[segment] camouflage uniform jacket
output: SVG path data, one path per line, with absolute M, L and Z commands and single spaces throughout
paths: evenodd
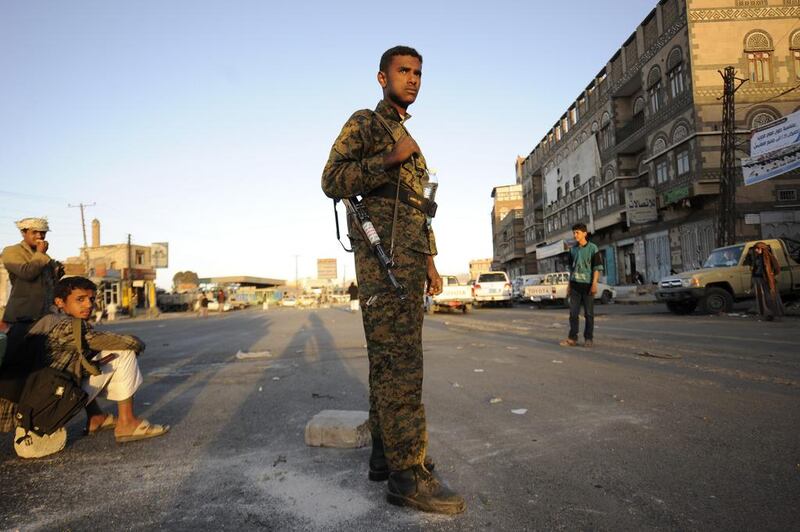
M 29 330 L 28 339 L 34 342 L 35 350 L 40 358 L 40 367 L 47 366 L 72 373 L 78 382 L 88 375 L 80 365 L 73 332 L 73 318 L 62 315 L 48 314 L 41 319 Z M 137 336 L 116 334 L 107 332 L 95 331 L 88 322 L 83 321 L 82 333 L 83 351 L 85 357 L 90 360 L 99 352 L 105 350 L 132 350 L 139 353 L 145 349 L 145 345 Z M 0 432 L 6 432 L 14 429 L 15 403 L 0 398 Z
M 9 274 L 9 278 L 12 284 L 12 290 L 3 316 L 3 320 L 10 323 L 21 321 L 34 321 L 47 313 L 53 301 L 54 286 L 59 276 L 60 265 L 46 254 L 31 249 L 26 243 L 22 242 L 16 245 L 6 247 L 2 253 L 2 261 Z
M 337 199 L 348 198 L 358 195 L 362 196 L 382 185 L 401 183 L 421 196 L 428 176 L 425 158 L 420 154 L 416 154 L 399 166 L 386 170 L 383 164 L 384 157 L 391 151 L 396 140 L 409 134 L 403 124 L 411 115 L 401 118 L 397 110 L 382 99 L 374 111 L 362 110 L 355 112 L 343 127 L 331 150 L 329 158 L 322 175 L 322 188 L 327 196 Z M 395 231 L 395 246 L 402 247 L 429 255 L 437 254 L 434 235 L 427 223 L 426 215 L 400 201 L 398 209 L 397 227 Z M 390 246 L 395 203 L 393 199 L 378 197 L 364 197 L 364 204 L 388 253 Z M 362 239 L 361 235 L 348 219 L 349 234 L 352 239 Z M 391 135 L 383 123 L 393 131 Z M 385 123 L 375 117 L 377 113 Z

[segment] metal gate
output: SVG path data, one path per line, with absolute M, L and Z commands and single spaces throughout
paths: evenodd
M 645 236 L 646 272 L 646 282 L 651 283 L 656 283 L 665 277 L 669 275 L 670 271 L 671 260 L 670 245 L 667 231 L 665 231 Z
M 706 220 L 706 221 L 680 226 L 680 234 L 682 265 L 682 270 L 687 271 L 701 268 L 705 260 L 714 248 L 716 243 L 715 228 L 712 220 Z

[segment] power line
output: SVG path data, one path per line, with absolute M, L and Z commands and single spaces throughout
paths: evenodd
M 756 105 L 767 103 L 783 96 L 791 92 L 800 88 L 800 82 L 797 85 L 786 90 L 778 94 L 764 100 L 757 102 L 751 103 L 741 108 L 741 110 L 745 110 L 750 108 Z

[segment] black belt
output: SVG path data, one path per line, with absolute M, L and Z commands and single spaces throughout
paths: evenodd
M 407 188 L 403 186 L 400 187 L 399 194 L 396 185 L 392 183 L 387 183 L 368 192 L 364 197 L 380 197 L 394 200 L 397 196 L 401 202 L 409 206 L 418 210 L 432 218 L 436 216 L 437 204 Z

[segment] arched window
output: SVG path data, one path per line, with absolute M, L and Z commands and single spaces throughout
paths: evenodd
M 795 79 L 800 80 L 800 31 L 796 31 L 793 35 L 790 41 L 790 48 L 794 66 Z
M 672 136 L 672 140 L 673 144 L 674 144 L 684 139 L 688 136 L 688 129 L 685 125 L 681 124 L 674 129 Z
M 758 83 L 765 83 L 771 81 L 770 55 L 773 50 L 772 40 L 766 32 L 760 31 L 753 31 L 746 36 L 745 41 L 745 52 L 748 61 L 750 76 L 750 81 Z
M 601 121 L 601 128 L 599 132 L 599 136 L 598 141 L 601 150 L 607 149 L 611 147 L 610 115 L 607 112 L 603 114 Z
M 609 182 L 609 181 L 613 180 L 615 175 L 613 167 L 609 167 L 606 169 L 605 176 L 605 182 Z
M 635 100 L 633 108 L 633 114 L 636 115 L 644 111 L 645 103 L 645 102 L 644 98 L 640 96 Z
M 683 58 L 681 48 L 675 48 L 670 54 L 667 61 L 667 67 L 671 98 L 675 98 L 685 90 Z
M 653 149 L 652 151 L 653 155 L 660 153 L 666 150 L 667 145 L 666 141 L 664 137 L 660 137 L 655 140 L 653 145 Z
M 777 118 L 769 111 L 760 111 L 755 113 L 751 119 L 751 129 L 756 129 L 766 125 L 775 120 Z
M 647 79 L 648 95 L 650 102 L 650 109 L 651 115 L 657 113 L 659 109 L 663 106 L 663 93 L 661 81 L 661 70 L 656 66 L 651 69 Z

